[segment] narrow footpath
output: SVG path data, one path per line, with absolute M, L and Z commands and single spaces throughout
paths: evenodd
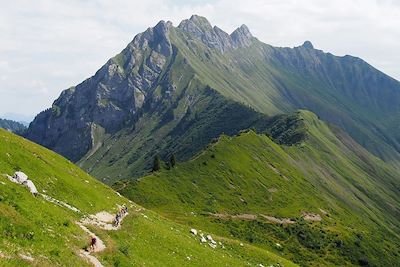
M 94 215 L 90 215 L 75 223 L 79 226 L 79 227 L 91 237 L 96 238 L 96 244 L 93 250 L 88 249 L 87 251 L 83 250 L 83 249 L 79 251 L 79 255 L 84 258 L 85 258 L 96 267 L 103 267 L 100 261 L 94 256 L 90 253 L 97 253 L 105 250 L 106 246 L 104 242 L 84 225 L 92 225 L 96 226 L 105 230 L 117 230 L 120 228 L 123 218 L 128 215 L 128 212 L 123 213 L 121 216 L 120 222 L 118 225 L 114 225 L 114 220 L 115 216 L 107 212 L 103 211 Z

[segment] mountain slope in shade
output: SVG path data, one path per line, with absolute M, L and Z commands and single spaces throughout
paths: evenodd
M 238 240 L 222 238 L 210 233 L 215 240 L 224 244 L 224 249 L 220 244 L 215 249 L 200 242 L 199 237 L 189 233 L 190 227 L 178 224 L 168 220 L 131 202 L 84 172 L 64 158 L 38 145 L 6 131 L 0 129 L 0 266 L 94 266 L 85 259 L 79 256 L 83 248 L 88 246 L 91 236 L 77 225 L 78 220 L 85 224 L 88 229 L 104 242 L 105 247 L 103 251 L 90 254 L 105 266 L 234 266 L 281 264 L 285 266 L 298 266 L 271 252 L 248 244 L 241 246 Z M 128 214 L 123 220 L 120 228 L 116 230 L 105 230 L 93 224 L 83 222 L 102 211 L 103 216 L 97 215 L 98 218 L 104 218 L 104 211 L 115 215 L 122 203 L 128 206 Z M 11 175 L 16 171 L 24 171 L 36 186 L 40 194 L 35 197 L 24 187 L 9 180 L 6 175 Z
M 26 126 L 19 122 L 13 121 L 14 120 L 2 119 L 0 117 L 0 128 L 2 128 L 9 131 L 22 134 L 27 128 Z
M 189 223 L 198 227 L 207 227 L 226 235 L 244 239 L 257 245 L 278 251 L 284 256 L 303 266 L 338 266 L 357 265 L 380 266 L 396 265 L 400 260 L 400 228 L 398 221 L 400 215 L 399 172 L 360 146 L 347 134 L 336 127 L 329 127 L 310 112 L 302 111 L 295 115 L 304 123 L 299 125 L 307 130 L 307 138 L 296 145 L 278 145 L 264 134 L 257 134 L 252 131 L 234 137 L 222 136 L 218 141 L 192 160 L 178 165 L 170 170 L 164 170 L 134 181 L 120 182 L 115 186 L 124 195 L 148 208 L 153 209 L 177 221 Z M 293 131 L 281 118 L 272 129 L 283 137 Z M 277 248 L 276 243 L 282 244 Z
M 155 153 L 167 158 L 173 153 L 178 154 L 178 160 L 185 160 L 194 155 L 211 140 L 222 133 L 234 133 L 243 128 L 249 128 L 263 113 L 269 116 L 294 111 L 300 108 L 311 110 L 323 119 L 342 128 L 369 151 L 395 166 L 400 160 L 399 149 L 400 83 L 375 69 L 360 59 L 349 56 L 339 57 L 316 50 L 309 41 L 297 48 L 278 48 L 267 45 L 254 38 L 244 24 L 229 35 L 217 27 L 212 27 L 204 17 L 193 16 L 176 27 L 169 22 L 160 21 L 156 26 L 136 36 L 121 53 L 109 60 L 95 75 L 76 86 L 64 91 L 50 109 L 40 113 L 29 127 L 26 137 L 55 151 L 80 164 L 86 170 L 108 183 L 126 177 L 137 177 L 149 170 Z M 215 129 L 211 134 L 207 129 Z

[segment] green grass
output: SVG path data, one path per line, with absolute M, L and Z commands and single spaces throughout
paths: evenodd
M 91 266 L 78 256 L 78 251 L 88 245 L 89 236 L 74 223 L 85 215 L 99 212 L 104 210 L 114 214 L 117 210 L 117 205 L 125 204 L 130 207 L 129 214 L 125 219 L 119 231 L 105 231 L 93 226 L 88 227 L 106 243 L 106 250 L 95 255 L 105 266 L 249 266 L 255 266 L 261 263 L 265 265 L 279 263 L 285 266 L 297 266 L 272 252 L 247 244 L 241 247 L 238 240 L 226 239 L 212 234 L 217 241 L 223 242 L 225 248 L 219 247 L 213 249 L 207 245 L 202 245 L 199 240 L 189 233 L 190 227 L 173 222 L 151 211 L 144 210 L 139 206 L 118 195 L 111 189 L 85 173 L 70 162 L 55 153 L 8 132 L 0 130 L 0 233 L 2 237 L 0 241 L 0 266 L 7 266 Z M 78 208 L 82 213 L 78 213 L 46 201 L 40 196 L 34 197 L 27 189 L 8 180 L 3 174 L 12 174 L 18 170 L 25 172 L 35 184 L 39 191 Z M 20 254 L 31 256 L 34 260 L 30 262 L 22 259 Z
M 400 253 L 398 246 L 400 242 L 400 231 L 398 222 L 400 200 L 397 191 L 399 187 L 398 172 L 382 161 L 372 155 L 337 128 L 331 128 L 321 121 L 312 112 L 302 111 L 296 114 L 299 128 L 307 132 L 307 138 L 301 142 L 290 146 L 276 144 L 268 136 L 248 131 L 234 137 L 223 136 L 194 159 L 178 165 L 170 170 L 163 170 L 131 182 L 118 183 L 116 187 L 122 193 L 137 202 L 178 222 L 205 228 L 224 236 L 237 238 L 254 244 L 262 248 L 273 250 L 301 265 L 320 266 L 360 264 L 367 260 L 371 266 L 385 266 L 399 262 Z M 209 214 L 250 214 L 259 215 L 256 220 L 247 221 L 237 219 L 215 218 Z M 261 214 L 283 218 L 291 218 L 298 222 L 293 225 L 281 225 L 271 224 L 260 216 Z M 313 223 L 305 222 L 301 217 L 302 212 L 319 213 L 322 217 L 322 221 Z M 293 135 L 283 133 L 282 129 L 276 132 L 278 137 L 287 136 L 290 140 Z M 275 130 L 282 126 L 286 120 L 278 119 Z M 283 244 L 283 249 L 276 249 L 275 243 Z M 288 132 L 296 132 L 288 125 Z M 321 210 L 328 212 L 325 216 Z

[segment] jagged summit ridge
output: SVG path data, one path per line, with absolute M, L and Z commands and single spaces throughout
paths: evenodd
M 205 44 L 210 47 L 218 50 L 223 53 L 229 50 L 238 48 L 243 47 L 247 47 L 251 44 L 253 37 L 246 25 L 243 25 L 236 29 L 232 34 L 228 34 L 217 26 L 212 27 L 209 21 L 205 18 L 197 15 L 193 15 L 190 19 L 183 20 L 178 26 L 177 28 L 192 36 L 201 40 Z

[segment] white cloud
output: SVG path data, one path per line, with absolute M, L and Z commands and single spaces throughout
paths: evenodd
M 109 58 L 124 48 L 134 35 L 157 23 L 161 19 L 174 21 L 175 26 L 183 19 L 195 14 L 206 16 L 212 23 L 229 32 L 242 24 L 248 25 L 253 34 L 266 43 L 278 46 L 298 46 L 305 40 L 311 40 L 317 48 L 339 55 L 351 54 L 362 58 L 386 73 L 400 79 L 400 54 L 397 50 L 400 39 L 400 5 L 398 1 L 382 0 L 285 0 L 217 0 L 209 1 L 193 0 L 189 1 L 177 0 L 133 1 L 81 0 L 18 0 L 12 1 L 0 0 L 1 7 L 0 14 L 0 114 L 11 112 L 16 103 L 20 103 L 20 113 L 32 115 L 49 106 L 62 90 L 78 83 L 92 75 Z

